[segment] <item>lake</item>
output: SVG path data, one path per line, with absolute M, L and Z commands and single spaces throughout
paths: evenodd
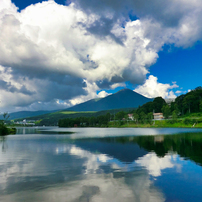
M 202 129 L 177 129 L 166 128 L 162 129 L 142 128 L 81 128 L 31 127 L 23 128 L 17 128 L 17 134 L 4 137 L 0 137 L 0 201 L 7 202 L 34 202 L 38 201 L 43 202 L 108 202 L 202 202 Z

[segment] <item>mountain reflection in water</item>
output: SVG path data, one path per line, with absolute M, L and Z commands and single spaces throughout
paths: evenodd
M 202 201 L 201 193 L 202 189 L 202 133 L 194 133 L 151 136 L 127 136 L 77 139 L 73 139 L 68 135 L 45 135 L 39 133 L 35 134 L 29 130 L 29 135 L 23 135 L 9 136 L 0 139 L 0 145 L 2 149 L 0 153 L 0 201 L 10 202 L 15 201 L 69 201 L 73 202 L 80 201 L 114 201 L 121 202 L 126 201 L 149 202 L 178 201 L 197 202 Z

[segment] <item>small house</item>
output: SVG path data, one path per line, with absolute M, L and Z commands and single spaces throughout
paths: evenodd
M 132 120 L 134 120 L 133 114 L 128 114 L 128 118 Z
M 154 119 L 155 120 L 160 120 L 164 119 L 163 114 L 164 113 L 153 113 Z

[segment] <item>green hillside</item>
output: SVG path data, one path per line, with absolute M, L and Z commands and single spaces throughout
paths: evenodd
M 21 111 L 17 112 L 9 113 L 9 117 L 8 120 L 18 119 L 28 117 L 38 116 L 40 115 L 52 113 L 58 110 L 46 111 L 40 110 L 42 111 Z M 4 119 L 3 115 L 0 115 L 0 119 Z
M 96 117 L 104 115 L 108 113 L 109 113 L 113 116 L 120 111 L 130 112 L 134 110 L 134 108 L 128 108 L 124 109 L 121 109 L 107 110 L 96 112 L 93 111 L 85 112 L 65 111 L 59 111 L 52 113 L 42 115 L 31 117 L 24 117 L 23 119 L 30 120 L 36 120 L 36 124 L 41 126 L 44 125 L 49 126 L 58 125 L 58 121 L 61 119 L 69 118 L 74 119 L 80 117 Z M 14 121 L 21 121 L 22 119 L 17 119 Z

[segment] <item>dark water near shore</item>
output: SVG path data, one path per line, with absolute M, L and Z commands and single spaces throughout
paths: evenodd
M 147 129 L 127 128 L 123 129 L 103 128 L 44 128 L 18 128 L 18 134 L 5 137 L 0 137 L 0 201 L 7 202 L 29 201 L 32 202 L 39 201 L 50 202 L 54 201 L 83 202 L 91 201 L 100 202 L 122 202 L 126 201 L 145 202 L 202 202 L 202 129 Z

